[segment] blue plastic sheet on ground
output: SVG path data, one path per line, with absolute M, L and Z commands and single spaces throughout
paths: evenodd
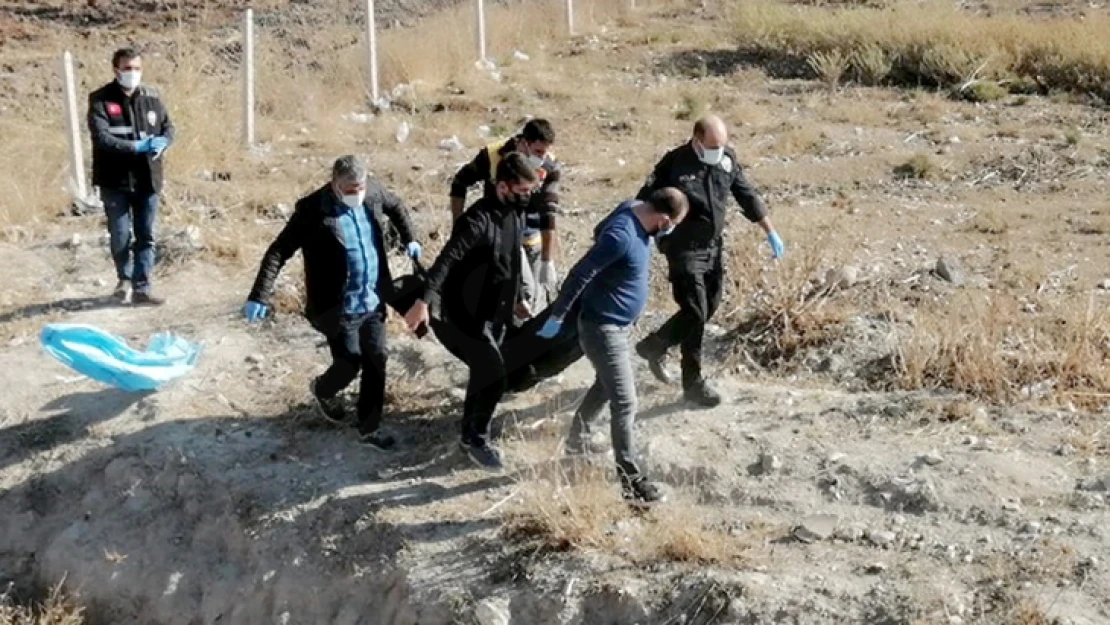
M 170 333 L 160 333 L 153 335 L 145 351 L 139 351 L 129 347 L 123 339 L 93 326 L 78 324 L 50 324 L 43 328 L 39 339 L 46 352 L 75 371 L 92 379 L 131 392 L 155 390 L 167 382 L 183 376 L 194 368 L 200 352 L 199 346 Z

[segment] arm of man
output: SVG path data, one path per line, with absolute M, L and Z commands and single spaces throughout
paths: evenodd
M 554 260 L 558 242 L 556 224 L 559 207 L 561 189 L 562 167 L 557 164 L 549 169 L 539 194 L 540 211 L 537 225 L 541 232 L 541 260 L 548 261 Z
M 417 240 L 417 234 L 416 229 L 411 219 L 410 211 L 401 199 L 378 183 L 373 181 L 375 191 L 381 199 L 382 211 L 398 231 L 400 248 L 404 248 L 410 243 Z
M 136 154 L 136 142 L 131 140 L 118 138 L 110 132 L 111 124 L 106 108 L 106 102 L 98 101 L 94 96 L 90 96 L 87 121 L 93 145 L 103 150 L 118 154 Z
M 452 268 L 466 256 L 481 240 L 487 230 L 488 216 L 480 211 L 471 211 L 463 214 L 463 218 L 454 224 L 450 238 L 432 266 L 427 273 L 423 300 L 427 305 L 431 315 L 435 317 L 439 317 L 441 306 L 440 297 L 447 278 Z
M 669 179 L 668 173 L 670 168 L 671 155 L 669 152 L 659 160 L 651 173 L 637 194 L 636 199 L 642 201 L 646 201 L 651 195 L 655 191 L 666 186 Z
M 770 232 L 765 205 L 759 194 L 747 178 L 740 164 L 732 157 L 733 179 L 730 189 L 733 196 L 741 208 L 744 215 L 749 221 L 760 224 L 766 231 Z
M 271 295 L 277 278 L 285 263 L 303 246 L 304 234 L 307 230 L 306 218 L 302 210 L 296 210 L 286 225 L 266 251 L 248 300 L 263 303 L 267 302 Z
M 452 182 L 450 192 L 450 203 L 453 219 L 457 219 L 464 212 L 466 196 L 469 188 L 476 184 L 485 182 L 491 176 L 491 162 L 487 148 L 483 148 L 471 161 L 458 170 Z
M 575 302 L 593 279 L 607 267 L 618 260 L 628 250 L 629 242 L 626 234 L 610 228 L 603 231 L 598 237 L 596 242 L 587 253 L 573 268 L 569 274 L 552 309 L 552 317 L 562 320 Z
M 161 99 L 157 99 L 158 106 L 161 110 L 162 123 L 160 129 L 159 135 L 165 138 L 170 146 L 173 144 L 175 139 L 176 128 L 172 121 L 168 111 Z

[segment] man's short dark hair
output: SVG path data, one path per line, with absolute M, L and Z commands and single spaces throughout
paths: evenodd
M 687 197 L 683 192 L 676 188 L 672 187 L 665 187 L 655 191 L 649 196 L 648 201 L 655 211 L 676 219 L 687 211 L 689 206 Z
M 532 119 L 525 124 L 522 131 L 522 135 L 525 141 L 532 142 L 541 142 L 549 144 L 554 144 L 555 140 L 555 132 L 550 122 L 545 119 Z
M 112 60 L 113 69 L 120 67 L 121 62 L 141 57 L 141 54 L 134 48 L 130 47 L 126 47 L 117 50 L 113 55 Z
M 529 165 L 521 153 L 517 152 L 511 152 L 502 158 L 498 164 L 496 171 L 496 181 L 511 184 L 522 182 L 527 182 L 533 184 L 538 181 L 537 175 L 533 168 Z

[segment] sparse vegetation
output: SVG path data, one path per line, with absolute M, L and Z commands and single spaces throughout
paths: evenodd
M 830 90 L 835 89 L 840 82 L 842 77 L 848 68 L 849 58 L 839 50 L 833 50 L 812 53 L 807 59 L 807 63 Z
M 85 621 L 83 608 L 76 605 L 62 592 L 62 584 L 57 584 L 41 604 L 30 606 L 15 605 L 7 594 L 0 594 L 0 625 L 82 625 Z
M 736 32 L 743 33 L 736 44 L 761 52 L 794 55 L 800 60 L 846 47 L 853 50 L 870 50 L 865 54 L 877 59 L 876 48 L 892 61 L 889 77 L 900 84 L 950 87 L 971 79 L 1036 78 L 1043 87 L 1079 93 L 1093 93 L 1110 100 L 1110 41 L 1104 35 L 1110 27 L 1110 18 L 1100 14 L 1087 16 L 1083 21 L 1067 19 L 1038 20 L 1019 15 L 971 15 L 957 6 L 940 2 L 896 3 L 882 9 L 860 6 L 832 9 L 763 1 L 731 3 Z
M 874 44 L 868 44 L 856 50 L 851 57 L 851 65 L 858 78 L 863 84 L 874 86 L 881 85 L 887 78 L 893 67 L 892 59 L 881 46 Z
M 936 177 L 939 172 L 939 167 L 934 160 L 928 154 L 917 154 L 904 163 L 899 165 L 894 168 L 894 174 L 897 178 L 902 179 L 929 180 Z
M 975 81 L 970 84 L 964 86 L 954 91 L 957 96 L 968 101 L 981 103 L 997 101 L 1009 95 L 1009 91 L 1004 87 L 998 83 L 993 81 Z

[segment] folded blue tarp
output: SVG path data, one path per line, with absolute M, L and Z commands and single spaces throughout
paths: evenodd
M 124 340 L 93 326 L 77 324 L 49 324 L 41 331 L 40 340 L 45 351 L 77 372 L 97 381 L 131 392 L 155 390 L 167 382 L 182 376 L 194 369 L 201 347 L 169 333 L 160 333 L 152 336 L 146 351 L 138 351 L 128 346 Z

